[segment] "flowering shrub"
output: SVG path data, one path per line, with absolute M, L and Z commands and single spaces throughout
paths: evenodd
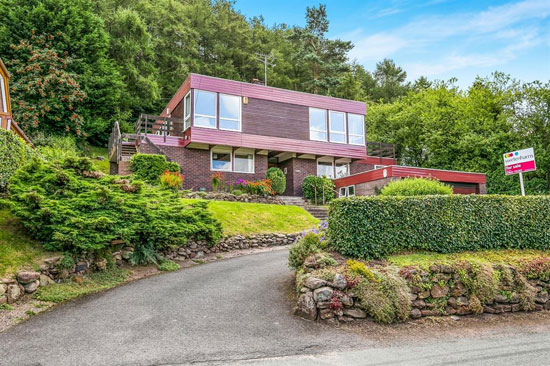
M 214 191 L 218 191 L 220 187 L 220 185 L 225 179 L 224 175 L 220 172 L 219 171 L 211 175 L 211 179 L 212 189 Z
M 246 188 L 247 192 L 251 194 L 255 194 L 265 196 L 272 195 L 276 194 L 272 188 L 271 184 L 271 180 L 267 179 L 263 180 L 261 180 L 253 182 L 248 182 Z
M 184 175 L 177 172 L 172 172 L 167 170 L 163 172 L 163 173 L 160 177 L 161 186 L 177 191 L 182 186 L 184 179 Z
M 248 182 L 244 179 L 240 178 L 236 180 L 234 184 L 234 189 L 239 190 L 242 192 L 246 191 L 246 189 Z

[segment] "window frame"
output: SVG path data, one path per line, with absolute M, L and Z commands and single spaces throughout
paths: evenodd
M 191 89 L 184 97 L 184 131 L 191 127 L 191 114 L 192 106 Z M 187 98 L 189 98 L 189 109 L 187 106 Z
M 310 140 L 313 141 L 328 142 L 329 140 L 329 133 L 327 124 L 328 114 L 328 110 L 319 108 L 311 107 L 310 106 L 308 112 L 309 134 Z M 312 115 L 311 110 L 323 111 L 325 116 L 324 119 L 325 130 L 319 130 L 312 127 L 311 118 Z M 311 131 L 324 133 L 327 137 L 324 139 L 319 139 L 313 138 L 312 133 L 313 132 Z
M 252 150 L 251 152 L 243 153 L 238 153 L 237 150 L 234 150 L 233 153 L 233 161 L 232 165 L 233 169 L 232 171 L 236 173 L 249 174 L 254 174 L 255 172 L 255 151 Z M 235 164 L 236 160 L 236 156 L 237 154 L 242 155 L 252 155 L 252 170 L 251 172 L 241 171 L 236 169 L 236 165 Z
M 328 121 L 329 126 L 328 130 L 329 130 L 328 134 L 329 140 L 332 143 L 347 144 L 348 139 L 347 138 L 347 116 L 345 112 L 344 112 L 329 110 L 328 113 Z M 332 126 L 332 114 L 341 114 L 343 117 L 343 121 L 344 131 L 333 131 Z M 332 134 L 339 135 L 344 137 L 344 141 L 333 141 L 332 138 Z
M 349 116 L 351 115 L 355 116 L 359 116 L 361 120 L 361 123 L 362 135 L 355 134 L 348 132 L 348 144 L 359 146 L 364 146 L 366 145 L 365 126 L 364 115 L 351 113 L 347 113 L 347 119 L 348 131 L 351 131 L 350 127 L 349 129 L 350 120 Z M 351 142 L 351 136 L 356 137 L 361 137 L 363 142 L 363 143 L 360 144 Z
M 197 92 L 207 93 L 210 94 L 214 94 L 215 98 L 214 111 L 214 115 L 197 114 L 196 110 L 196 106 L 193 106 L 193 126 L 196 127 L 214 129 L 218 129 L 218 93 L 199 89 L 194 89 L 194 98 L 193 102 L 196 103 L 197 99 Z M 196 123 L 197 119 L 196 116 L 201 117 L 210 118 L 214 118 L 215 122 L 215 125 L 213 126 L 197 125 Z
M 316 176 L 319 177 L 325 176 L 326 177 L 331 179 L 335 179 L 334 174 L 335 176 L 335 168 L 334 170 L 335 163 L 333 158 L 332 161 L 330 161 L 322 160 L 322 158 L 318 158 L 317 160 L 316 158 Z M 331 172 L 332 170 L 332 176 L 320 175 L 319 174 L 319 163 L 331 163 L 332 167 Z
M 210 171 L 231 172 L 233 171 L 233 152 L 231 148 L 223 149 L 225 148 L 220 148 L 216 149 L 214 147 L 210 149 Z M 213 166 L 213 155 L 214 153 L 218 153 L 223 154 L 228 153 L 230 157 L 229 167 L 228 171 L 227 169 L 215 169 Z
M 340 187 L 339 190 L 338 195 L 339 193 L 339 198 L 344 197 L 354 197 L 356 192 L 355 193 L 356 189 L 355 185 L 349 185 L 351 186 Z M 351 196 L 349 193 L 349 189 L 352 188 L 353 188 L 353 193 Z M 345 193 L 343 194 L 342 195 L 342 190 Z
M 221 130 L 240 132 L 242 131 L 242 97 L 236 95 L 221 93 L 217 93 L 218 95 L 218 105 L 220 106 L 218 112 L 219 116 L 217 121 L 218 129 Z M 226 118 L 222 117 L 221 112 L 221 100 L 222 96 L 226 96 L 233 97 L 237 98 L 239 102 L 239 117 L 238 119 L 230 118 Z M 237 121 L 239 125 L 239 129 L 222 128 L 221 126 L 221 122 L 222 118 L 224 120 L 233 121 Z
M 0 113 L 9 114 L 8 101 L 7 80 L 7 79 L 0 71 L 0 101 L 2 109 Z
M 346 177 L 351 175 L 350 167 L 350 163 L 349 162 L 343 163 L 339 163 L 335 162 L 334 165 L 334 173 L 335 179 Z M 340 177 L 337 176 L 337 170 L 336 172 L 337 166 L 338 165 L 343 165 L 347 166 L 347 172 L 348 174 L 344 176 Z

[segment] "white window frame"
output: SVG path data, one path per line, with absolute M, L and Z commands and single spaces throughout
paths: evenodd
M 335 167 L 334 159 L 333 159 L 330 161 L 322 158 L 318 158 L 317 160 L 316 158 L 316 174 L 318 177 L 322 177 L 324 175 L 319 175 L 319 163 L 331 163 L 332 165 L 332 176 L 330 177 L 326 176 L 326 177 L 331 179 L 335 179 L 334 174 L 335 176 L 335 172 L 334 165 Z
M 350 168 L 350 163 L 339 163 L 335 162 L 334 165 L 334 173 L 335 179 L 342 178 L 337 176 L 336 171 L 336 165 L 346 165 L 347 167 L 347 172 L 348 174 L 344 176 L 343 177 L 347 177 L 347 176 L 351 175 Z
M 348 113 L 347 116 L 347 124 L 349 124 L 350 118 L 349 120 L 349 115 L 358 116 L 361 118 L 361 126 L 362 134 L 360 135 L 356 134 L 348 133 L 348 143 L 352 145 L 365 146 L 365 139 L 366 141 L 365 132 L 365 128 L 364 115 Z M 351 136 L 356 137 L 361 137 L 363 142 L 364 143 L 359 144 L 351 142 Z M 348 131 L 352 131 L 351 130 L 348 125 Z
M 184 100 L 184 131 L 188 129 L 191 125 L 191 115 L 192 105 L 191 90 L 185 95 Z M 187 98 L 189 98 L 189 107 L 188 109 L 187 104 L 186 102 Z
M 194 100 L 193 100 L 196 104 L 197 96 L 197 92 L 207 93 L 214 94 L 215 96 L 214 115 L 197 114 L 196 111 L 196 106 L 194 106 L 193 111 L 193 126 L 204 128 L 217 129 L 218 122 L 217 118 L 218 100 L 218 93 L 199 89 L 194 89 Z M 197 117 L 196 119 L 197 115 L 199 117 L 214 118 L 215 122 L 215 126 L 196 125 Z
M 373 171 L 374 170 L 384 168 L 387 166 L 383 165 L 374 165 Z
M 235 97 L 238 99 L 239 103 L 239 115 L 238 119 L 222 117 L 221 112 L 221 107 L 219 111 L 219 116 L 218 125 L 220 130 L 234 131 L 241 132 L 242 130 L 242 99 L 241 97 L 236 95 L 226 94 L 219 93 L 218 99 L 219 97 L 220 101 L 223 96 Z M 222 119 L 232 121 L 237 121 L 239 125 L 238 129 L 222 128 L 221 125 L 221 121 Z M 219 103 L 220 103 L 221 106 L 221 100 Z
M 329 132 L 327 126 L 327 110 L 325 109 L 310 107 L 309 110 L 309 115 L 308 123 L 309 121 L 310 140 L 316 141 L 320 141 L 325 142 L 329 141 Z M 321 130 L 313 128 L 312 129 L 311 118 L 311 110 L 314 110 L 323 111 L 325 116 L 324 120 L 325 130 Z M 311 131 L 325 133 L 326 137 L 326 139 L 319 139 L 313 138 Z
M 335 143 L 346 144 L 347 142 L 347 117 L 345 112 L 342 112 L 329 110 L 328 114 L 329 126 L 329 131 L 328 135 L 329 139 L 330 142 Z M 338 114 L 343 116 L 343 121 L 344 131 L 333 131 L 332 126 L 332 114 Z M 343 134 L 344 140 L 345 141 L 334 141 L 332 140 L 332 136 L 333 134 L 342 136 Z
M 211 171 L 232 172 L 233 168 L 233 153 L 231 148 L 215 148 L 215 147 L 210 149 L 210 171 Z M 213 153 L 228 153 L 230 157 L 230 162 L 229 169 L 214 169 L 213 164 Z
M 233 171 L 237 173 L 250 174 L 254 174 L 255 172 L 255 152 L 254 150 L 250 150 L 250 152 L 238 152 L 236 149 L 233 153 L 233 159 L 232 161 Z M 238 155 L 252 155 L 252 171 L 250 172 L 236 170 L 235 165 L 236 159 L 235 155 Z
M 351 186 L 341 187 L 339 189 L 339 197 L 351 197 L 355 196 L 355 192 L 356 188 L 355 185 L 349 185 Z M 353 194 L 350 195 L 349 192 L 349 188 L 350 188 L 353 187 Z M 341 193 L 344 192 L 343 194 Z
M 4 113 L 8 113 L 7 100 L 7 93 L 6 80 L 2 74 L 0 73 L 0 95 L 2 106 L 2 112 Z

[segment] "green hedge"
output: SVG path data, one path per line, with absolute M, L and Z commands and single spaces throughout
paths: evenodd
M 471 195 L 451 195 L 447 196 L 402 197 L 357 197 L 334 200 L 330 205 L 328 234 L 333 248 L 346 256 L 365 259 L 383 258 L 388 255 L 408 250 L 425 250 L 444 253 L 506 248 L 550 250 L 550 196 L 529 196 Z
M 385 196 L 411 196 L 434 195 L 449 195 L 453 193 L 452 187 L 437 180 L 424 178 L 403 178 L 405 179 L 394 180 L 382 188 L 380 195 Z
M 324 187 L 324 195 L 326 203 L 330 202 L 335 196 L 335 186 L 333 180 L 329 178 L 310 175 L 305 177 L 302 183 L 302 190 L 304 198 L 305 198 L 313 202 L 315 201 L 315 188 L 317 191 L 317 204 L 323 204 L 323 185 Z
M 167 170 L 173 172 L 180 172 L 180 168 L 178 164 L 174 162 L 167 162 L 165 155 L 149 154 L 135 154 L 130 161 L 130 165 L 132 172 L 137 179 L 143 180 L 151 184 L 158 184 L 160 175 Z
M 11 131 L 0 129 L 0 191 L 6 190 L 9 179 L 15 172 L 21 166 L 34 154 L 31 147 L 22 140 L 21 138 Z

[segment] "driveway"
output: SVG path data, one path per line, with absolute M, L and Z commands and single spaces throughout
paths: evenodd
M 523 364 L 543 364 L 550 359 L 550 329 L 532 332 L 527 329 L 484 339 L 473 337 L 448 341 L 438 339 L 414 343 L 395 341 L 384 344 L 364 333 L 345 328 L 339 329 L 295 318 L 291 314 L 288 286 L 292 275 L 286 266 L 287 250 L 283 249 L 216 262 L 145 279 L 61 306 L 0 334 L 0 365 L 181 365 L 190 363 L 264 365 L 287 364 L 302 365 L 306 364 L 421 365 L 452 364 L 456 362 L 465 365 L 515 364 L 521 359 Z

